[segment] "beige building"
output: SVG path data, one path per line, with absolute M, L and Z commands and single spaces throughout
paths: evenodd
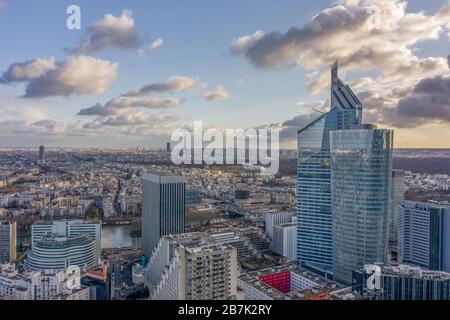
M 0 263 L 7 263 L 12 262 L 16 259 L 17 255 L 16 247 L 17 245 L 17 222 L 0 221 Z

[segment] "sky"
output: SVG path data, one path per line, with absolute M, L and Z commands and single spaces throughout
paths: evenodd
M 204 127 L 231 128 L 280 128 L 281 147 L 296 148 L 296 131 L 329 107 L 329 66 L 339 58 L 341 78 L 351 85 L 364 104 L 364 121 L 395 130 L 395 146 L 399 148 L 450 148 L 450 2 L 446 0 L 332 0 L 302 1 L 296 0 L 262 1 L 250 0 L 120 1 L 0 0 L 0 38 L 2 45 L 0 52 L 0 146 L 34 147 L 41 144 L 51 147 L 163 147 L 175 129 L 192 127 L 194 121 L 203 121 Z M 67 29 L 66 22 L 69 16 L 65 10 L 71 5 L 78 5 L 81 13 L 81 30 Z

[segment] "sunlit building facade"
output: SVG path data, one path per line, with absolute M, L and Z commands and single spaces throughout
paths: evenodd
M 387 259 L 388 238 L 392 172 L 393 130 L 378 129 L 370 125 L 364 125 L 365 129 L 344 130 L 332 131 L 331 136 L 331 182 L 332 204 L 333 275 L 335 281 L 346 284 L 351 284 L 353 270 L 362 268 L 364 264 L 385 263 Z
M 303 264 L 313 265 L 331 272 L 333 262 L 331 197 L 330 144 L 330 132 L 337 130 L 346 130 L 358 127 L 362 121 L 362 104 L 349 87 L 338 76 L 338 64 L 336 61 L 331 70 L 331 110 L 321 116 L 298 132 L 298 163 L 297 174 L 298 178 L 297 189 L 297 259 Z

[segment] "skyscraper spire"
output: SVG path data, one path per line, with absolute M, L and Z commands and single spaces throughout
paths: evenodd
M 337 58 L 335 62 L 332 66 L 331 69 L 331 79 L 332 85 L 333 85 L 337 84 L 338 80 L 339 62 Z

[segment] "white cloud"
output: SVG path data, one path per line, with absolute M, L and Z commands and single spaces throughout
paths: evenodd
M 84 95 L 95 95 L 104 93 L 110 87 L 117 77 L 117 71 L 118 65 L 105 60 L 96 59 L 88 56 L 70 56 L 64 61 L 57 63 L 56 68 L 46 72 L 40 76 L 32 79 L 28 82 L 24 97 L 29 98 L 57 96 Z
M 120 96 L 122 97 L 117 97 L 110 100 L 105 105 L 97 104 L 91 107 L 81 109 L 78 115 L 92 116 L 93 115 L 106 116 L 124 114 L 129 112 L 130 108 L 162 109 L 177 108 L 181 106 L 181 100 L 174 98 L 146 97 L 136 97 Z
M 227 92 L 223 86 L 218 86 L 215 90 L 208 92 L 204 93 L 202 96 L 205 100 L 210 101 L 219 101 L 228 99 L 231 97 L 228 91 Z
M 234 54 L 239 54 L 244 53 L 251 47 L 261 39 L 265 34 L 263 31 L 256 31 L 256 32 L 250 35 L 246 35 L 235 39 L 232 41 L 231 48 L 231 52 Z
M 114 48 L 124 50 L 137 50 L 142 46 L 142 41 L 135 28 L 135 22 L 132 16 L 132 10 L 124 10 L 120 16 L 115 16 L 111 14 L 106 14 L 103 19 L 94 23 L 88 30 L 87 35 L 87 39 L 81 42 L 79 46 L 70 50 L 72 52 L 78 54 L 95 53 L 104 50 Z
M 273 32 L 265 33 L 261 31 L 235 39 L 231 44 L 231 51 L 235 54 L 240 54 L 256 67 L 263 69 L 302 68 L 313 73 L 325 69 L 338 58 L 343 72 L 350 71 L 379 71 L 379 79 L 374 80 L 387 84 L 392 81 L 402 81 L 402 78 L 414 81 L 426 77 L 446 72 L 446 59 L 437 57 L 419 58 L 415 53 L 415 45 L 426 40 L 437 40 L 445 30 L 449 29 L 450 13 L 450 4 L 443 7 L 435 15 L 428 15 L 423 12 L 407 12 L 407 2 L 399 0 L 363 0 L 359 1 L 345 0 L 330 8 L 323 10 L 314 16 L 305 25 L 290 28 L 287 32 Z M 314 75 L 307 85 L 314 94 L 320 92 L 327 88 L 329 80 L 328 71 Z
M 207 85 L 200 82 L 196 79 L 180 76 L 172 76 L 165 82 L 149 84 L 136 91 L 130 91 L 118 97 L 113 98 L 103 105 L 99 103 L 91 107 L 85 108 L 79 111 L 78 115 L 92 116 L 93 115 L 106 116 L 122 114 L 123 113 L 130 108 L 163 109 L 179 108 L 183 102 L 180 99 L 171 97 L 162 97 L 154 96 L 154 94 L 168 92 L 173 93 L 191 91 L 196 89 L 205 87 Z
M 48 58 L 38 58 L 34 60 L 21 63 L 15 63 L 10 66 L 8 70 L 4 73 L 0 79 L 1 82 L 7 83 L 25 81 L 33 80 L 38 78 L 42 76 L 49 71 L 57 68 L 54 57 Z
M 174 93 L 187 91 L 191 91 L 197 89 L 202 88 L 206 86 L 206 84 L 200 82 L 196 79 L 182 76 L 173 76 L 164 82 L 147 85 L 141 88 L 140 90 L 128 92 L 125 96 L 141 96 L 148 95 L 156 93 L 162 93 L 167 92 Z
M 150 44 L 149 49 L 151 51 L 155 50 L 159 48 L 164 44 L 164 40 L 161 38 L 159 38 L 157 39 Z
M 105 117 L 100 117 L 92 121 L 88 122 L 83 125 L 84 128 L 93 129 L 97 129 L 105 127 L 135 126 L 142 125 L 156 127 L 160 128 L 173 122 L 178 120 L 178 116 L 170 114 L 155 114 L 147 115 L 143 112 L 138 110 L 134 110 L 124 114 Z

